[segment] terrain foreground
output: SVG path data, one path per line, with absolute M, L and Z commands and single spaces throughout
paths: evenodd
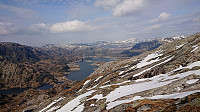
M 64 91 L 58 96 L 53 99 L 51 103 L 46 104 L 46 108 L 41 108 L 42 106 L 37 109 L 43 112 L 49 111 L 66 112 L 71 112 L 69 111 L 78 112 L 94 112 L 92 111 L 99 112 L 105 111 L 114 112 L 123 112 L 127 111 L 132 112 L 136 111 L 140 112 L 145 111 L 193 111 L 195 112 L 200 111 L 200 53 L 200 34 L 198 33 L 183 39 L 174 41 L 170 43 L 165 44 L 161 46 L 157 49 L 149 52 L 146 52 L 140 55 L 126 60 L 120 61 L 116 61 L 110 62 L 105 64 L 100 67 L 87 78 L 73 87 L 68 90 Z

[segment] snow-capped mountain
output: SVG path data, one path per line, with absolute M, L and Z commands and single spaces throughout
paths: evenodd
M 136 39 L 134 38 L 130 38 L 130 39 L 122 41 L 113 41 L 109 43 L 136 43 Z
M 173 36 L 165 38 L 162 38 L 162 41 L 171 42 L 175 40 L 178 40 L 183 39 L 187 37 L 186 35 L 182 35 L 180 36 Z
M 130 38 L 130 39 L 122 41 L 113 41 L 109 42 L 105 41 L 99 41 L 88 43 L 81 43 L 67 44 L 63 44 L 59 45 L 51 44 L 44 45 L 43 48 L 49 49 L 57 47 L 69 49 L 78 48 L 94 47 L 106 48 L 111 49 L 115 49 L 120 50 L 129 49 L 138 42 L 137 41 L 135 38 Z
M 188 111 L 199 111 L 198 103 L 200 96 L 200 33 L 195 34 L 180 40 L 179 39 L 161 46 L 155 50 L 144 53 L 138 56 L 133 57 L 129 59 L 121 61 L 115 61 L 106 63 L 100 67 L 87 78 L 68 90 L 63 91 L 62 95 L 55 97 L 51 103 L 45 106 L 45 108 L 39 108 L 40 112 L 48 112 L 52 111 L 63 112 L 102 112 L 106 111 L 113 112 L 124 112 L 128 111 L 131 112 L 140 111 L 138 112 L 147 111 L 179 111 L 183 110 Z

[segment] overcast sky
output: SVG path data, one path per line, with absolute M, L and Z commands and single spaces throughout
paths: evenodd
M 0 0 L 0 41 L 15 42 L 22 44 L 36 46 L 41 46 L 48 43 L 59 44 L 64 44 L 78 42 L 108 41 L 123 40 L 131 38 L 141 39 L 150 38 L 166 37 L 176 35 L 186 35 L 195 33 L 200 31 L 200 0 Z

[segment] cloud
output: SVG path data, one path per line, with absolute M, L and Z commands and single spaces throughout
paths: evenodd
M 98 7 L 100 7 L 107 10 L 110 9 L 112 9 L 112 15 L 117 16 L 124 16 L 135 13 L 136 12 L 143 8 L 145 4 L 144 0 L 96 0 L 95 2 L 95 6 Z
M 0 35 L 5 35 L 13 33 L 18 31 L 18 27 L 15 25 L 11 23 L 8 23 L 0 22 Z
M 159 24 L 155 24 L 157 25 L 154 25 L 150 27 L 149 26 L 149 30 L 157 29 L 161 27 L 161 25 Z
M 130 14 L 131 14 L 138 11 L 142 8 L 143 8 L 144 4 L 144 1 L 142 0 L 124 0 L 120 3 L 113 9 L 113 13 L 111 13 L 115 16 L 124 16 Z
M 19 16 L 25 18 L 32 18 L 30 19 L 34 18 L 32 19 L 39 17 L 40 16 L 39 13 L 38 13 L 35 11 L 29 9 L 21 8 L 13 6 L 11 6 L 3 4 L 0 3 L 0 8 L 6 10 Z
M 87 24 L 87 22 L 83 22 L 78 20 L 74 20 L 72 21 L 68 21 L 64 22 L 56 23 L 50 26 L 50 32 L 52 33 L 56 33 L 71 32 L 77 32 L 90 31 L 94 29 L 94 27 L 90 25 Z
M 156 22 L 166 20 L 172 15 L 166 12 L 162 12 L 159 16 L 151 21 L 152 22 Z
M 200 16 L 198 16 L 194 18 L 193 21 L 195 22 L 200 21 Z
M 96 0 L 94 4 L 95 4 L 96 7 L 100 7 L 107 10 L 107 9 L 111 8 L 119 3 L 121 0 Z
M 28 31 L 31 33 L 40 33 L 48 31 L 49 27 L 50 26 L 43 23 L 38 23 L 40 24 L 34 24 L 28 27 Z

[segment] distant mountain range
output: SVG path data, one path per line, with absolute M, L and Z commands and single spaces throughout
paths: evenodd
M 103 48 L 112 50 L 121 51 L 126 50 L 130 50 L 135 44 L 139 43 L 155 41 L 155 40 L 161 43 L 166 42 L 164 43 L 169 42 L 171 42 L 175 40 L 178 40 L 183 39 L 187 36 L 183 35 L 181 36 L 175 36 L 163 38 L 155 39 L 142 40 L 138 40 L 134 38 L 131 38 L 127 40 L 121 41 L 113 41 L 109 42 L 105 41 L 97 41 L 89 43 L 79 43 L 58 45 L 54 44 L 48 44 L 43 46 L 42 48 L 44 48 L 48 49 L 57 47 L 62 48 L 71 49 L 78 48 L 95 47 Z

